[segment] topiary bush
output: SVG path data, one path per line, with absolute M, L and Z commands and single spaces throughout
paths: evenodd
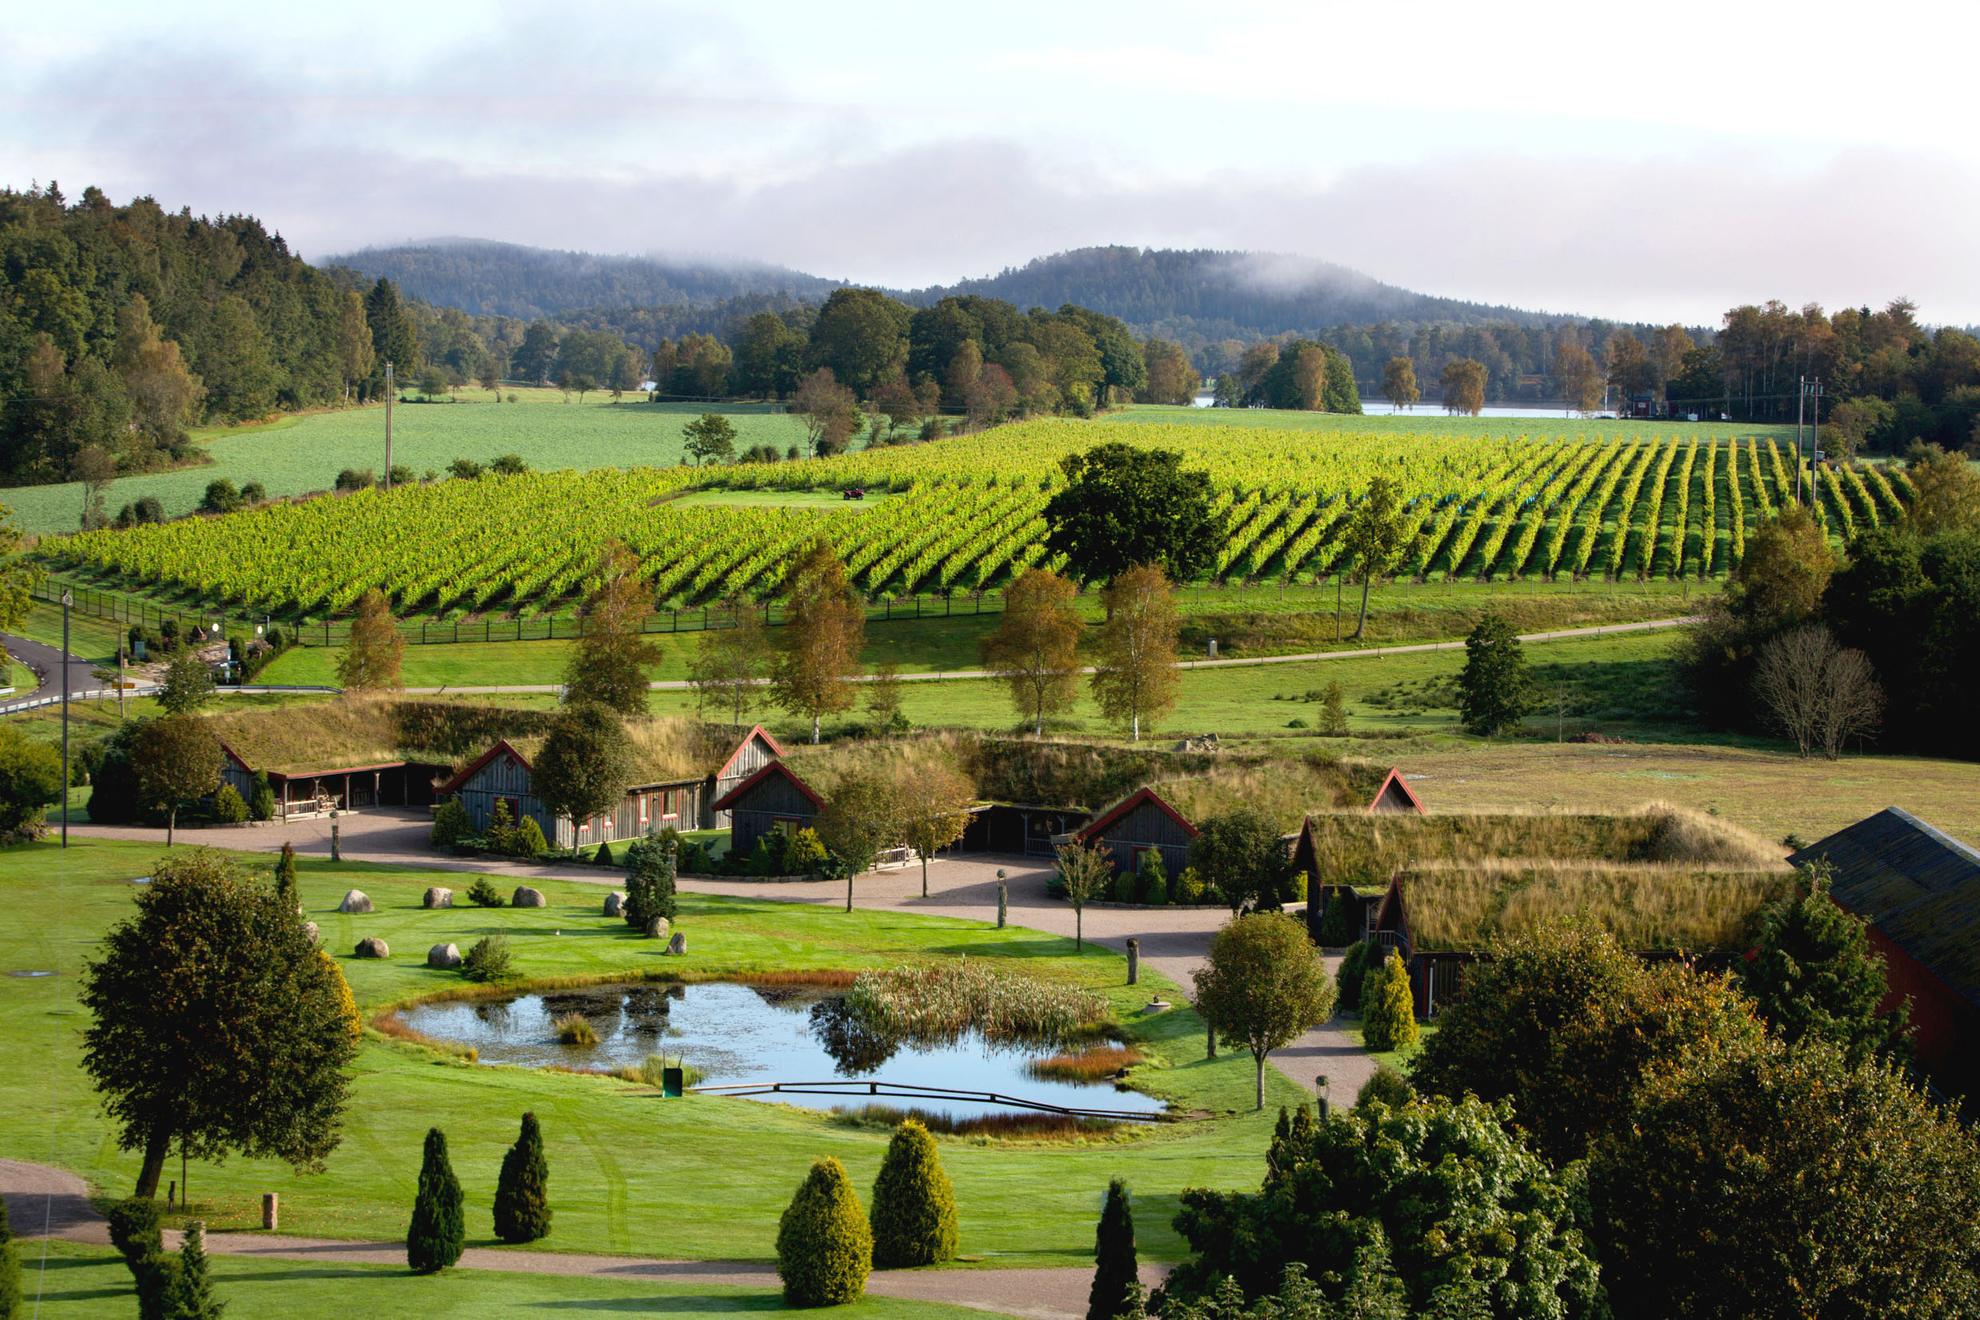
M 844 1169 L 834 1157 L 816 1161 L 782 1217 L 776 1242 L 778 1269 L 788 1305 L 810 1307 L 845 1304 L 860 1300 L 871 1267 L 873 1243 L 871 1229 Z
M 465 806 L 458 798 L 450 797 L 435 808 L 429 839 L 430 845 L 436 849 L 453 849 L 473 833 L 471 818 Z
M 936 1144 L 926 1128 L 917 1120 L 907 1119 L 896 1128 L 875 1184 L 870 1215 L 873 1266 L 883 1269 L 917 1267 L 953 1259 L 957 1249 L 957 1212 L 951 1182 L 943 1169 Z
M 485 836 L 488 849 L 494 853 L 505 854 L 513 852 L 515 820 L 506 800 L 498 797 L 490 811 L 490 820 Z
M 609 841 L 601 843 L 592 858 L 593 863 L 602 867 L 609 867 L 615 865 L 615 861 Z
M 548 851 L 548 844 L 540 826 L 533 817 L 526 817 L 511 832 L 509 853 L 522 858 L 536 858 Z
M 505 896 L 484 876 L 476 879 L 467 891 L 467 896 L 471 902 L 481 907 L 492 908 L 503 907 L 506 901 Z
M 1368 941 L 1357 941 L 1348 947 L 1336 974 L 1338 991 L 1337 1003 L 1345 1007 L 1351 1006 L 1358 1014 L 1361 1006 L 1364 981 L 1368 971 L 1368 959 L 1373 946 Z
M 224 782 L 214 794 L 213 816 L 216 822 L 231 825 L 245 823 L 249 818 L 249 810 L 247 802 L 233 785 Z
M 512 954 L 503 935 L 486 936 L 475 943 L 464 956 L 461 965 L 461 973 L 470 981 L 485 983 L 508 979 L 513 973 Z
M 105 1213 L 110 1240 L 129 1266 L 135 1273 L 139 1261 L 162 1250 L 159 1207 L 155 1199 L 134 1197 L 110 1204 Z
M 1362 1025 L 1366 1048 L 1373 1052 L 1385 1052 L 1409 1048 L 1418 1042 L 1420 1033 L 1413 1011 L 1413 997 L 1408 973 L 1398 951 L 1390 949 L 1385 959 L 1366 976 L 1362 989 Z
M 407 1238 L 407 1257 L 410 1268 L 416 1273 L 433 1274 L 455 1264 L 463 1253 L 465 1232 L 462 1189 L 450 1166 L 444 1134 L 437 1128 L 431 1128 L 426 1136 L 417 1195 Z
M 504 1243 L 519 1244 L 542 1239 L 550 1230 L 552 1214 L 547 1199 L 547 1163 L 538 1121 L 533 1112 L 524 1112 L 519 1137 L 503 1158 L 493 1209 L 495 1234 Z
M 1146 886 L 1141 896 L 1141 902 L 1154 906 L 1166 905 L 1169 901 L 1169 884 L 1166 869 L 1158 869 L 1156 873 L 1146 878 Z

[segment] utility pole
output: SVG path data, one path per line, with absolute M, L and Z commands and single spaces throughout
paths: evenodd
M 69 665 L 70 653 L 70 611 L 73 600 L 72 592 L 65 588 L 60 599 L 63 609 L 61 672 L 62 771 L 61 848 L 66 849 L 68 841 L 70 766 L 69 715 L 70 687 Z
M 388 493 L 391 488 L 392 446 L 392 410 L 395 392 L 393 363 L 389 359 L 385 366 L 385 452 L 383 482 L 383 489 Z
M 1804 420 L 1804 410 L 1807 397 L 1807 376 L 1800 376 L 1798 380 L 1796 431 L 1794 443 L 1796 455 L 1795 490 L 1796 504 L 1803 503 L 1802 482 L 1803 467 L 1802 460 L 1802 444 Z

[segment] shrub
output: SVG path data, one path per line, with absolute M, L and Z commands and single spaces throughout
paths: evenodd
M 272 788 L 265 771 L 256 771 L 248 799 L 248 806 L 251 818 L 258 821 L 265 821 L 273 818 L 276 810 L 276 801 Z
M 1167 904 L 1169 900 L 1168 891 L 1168 878 L 1165 869 L 1158 869 L 1146 878 L 1145 888 L 1141 896 L 1141 902 L 1157 906 Z
M 957 1214 L 952 1185 L 941 1164 L 937 1147 L 923 1124 L 909 1118 L 894 1133 L 875 1184 L 870 1216 L 873 1262 L 876 1268 L 905 1268 L 928 1265 L 954 1258 L 957 1247 Z
M 177 1264 L 164 1288 L 164 1313 L 172 1320 L 218 1320 L 225 1306 L 214 1296 L 204 1244 L 204 1224 L 195 1220 L 187 1226 Z
M 538 1240 L 546 1236 L 550 1230 L 552 1214 L 547 1201 L 547 1164 L 538 1120 L 533 1112 L 524 1112 L 518 1139 L 504 1156 L 493 1206 L 495 1234 L 503 1242 L 517 1244 Z
M 615 860 L 608 840 L 600 844 L 592 859 L 593 863 L 602 867 L 609 867 L 615 865 Z
M 650 838 L 635 841 L 627 850 L 628 871 L 625 902 L 623 910 L 626 921 L 632 928 L 643 933 L 655 918 L 673 920 L 677 913 L 674 856 L 668 844 L 660 839 Z
M 860 1299 L 872 1264 L 872 1232 L 845 1171 L 834 1157 L 817 1161 L 781 1218 L 777 1242 L 777 1266 L 786 1301 L 793 1306 L 810 1307 L 851 1303 Z
M 449 474 L 455 478 L 471 480 L 478 478 L 486 471 L 481 463 L 466 457 L 457 457 L 448 464 Z
M 232 784 L 223 783 L 214 795 L 213 817 L 216 821 L 223 824 L 241 824 L 249 819 L 248 804 Z
M 1344 1007 L 1352 1006 L 1353 1010 L 1359 1014 L 1362 997 L 1364 980 L 1368 970 L 1368 960 L 1373 946 L 1365 941 L 1357 941 L 1348 948 L 1336 973 L 1338 991 L 1337 1002 Z
M 472 834 L 472 823 L 465 806 L 456 798 L 448 798 L 435 809 L 430 835 L 430 845 L 437 849 L 452 849 Z M 476 883 L 483 886 L 488 884 L 485 878 Z M 492 894 L 493 886 L 488 886 Z
M 1110 1183 L 1096 1233 L 1095 1272 L 1089 1295 L 1088 1320 L 1112 1320 L 1129 1312 L 1131 1300 L 1139 1290 L 1138 1263 L 1128 1188 L 1122 1179 L 1115 1178 Z
M 529 472 L 529 467 L 519 454 L 509 453 L 498 456 L 489 465 L 489 471 L 501 475 L 519 475 Z
M 596 1031 L 581 1013 L 573 1012 L 556 1017 L 552 1024 L 558 1041 L 563 1044 L 588 1047 L 597 1045 L 599 1040 Z
M 1409 1082 L 1401 1072 L 1385 1063 L 1378 1063 L 1374 1072 L 1358 1093 L 1355 1102 L 1355 1108 L 1360 1109 L 1372 1101 L 1378 1101 L 1393 1108 L 1400 1107 L 1413 1097 L 1415 1093 Z
M 243 505 L 253 505 L 267 502 L 267 492 L 264 484 L 258 481 L 249 481 L 240 488 L 240 495 Z
M 407 1238 L 407 1263 L 417 1273 L 435 1273 L 456 1263 L 463 1252 L 465 1232 L 462 1189 L 450 1166 L 444 1134 L 437 1128 L 431 1128 L 426 1137 L 417 1195 Z
M 1167 870 L 1163 858 L 1156 849 L 1146 849 L 1138 856 L 1135 872 L 1135 900 L 1144 903 L 1161 901 L 1150 897 L 1151 891 L 1166 884 Z
M 199 506 L 200 511 L 225 514 L 238 510 L 242 504 L 242 495 L 232 481 L 226 478 L 217 478 L 209 483 L 206 487 Z
M 461 971 L 467 979 L 480 983 L 488 983 L 506 979 L 513 975 L 513 958 L 505 938 L 499 935 L 485 936 L 472 946 L 462 960 Z
M 506 901 L 503 894 L 484 876 L 476 879 L 467 891 L 467 898 L 477 906 L 488 908 L 502 907 Z
M 1108 896 L 1114 902 L 1126 904 L 1137 902 L 1137 872 L 1123 868 L 1116 871 L 1110 884 Z
M 522 858 L 535 858 L 548 851 L 548 845 L 540 826 L 533 817 L 525 817 L 511 834 L 509 853 Z
M 141 1260 L 162 1250 L 159 1206 L 153 1198 L 134 1198 L 117 1201 L 108 1207 L 105 1216 L 112 1244 L 124 1258 L 127 1265 L 135 1274 Z
M 1178 875 L 1174 890 L 1174 903 L 1191 905 L 1200 904 L 1204 894 L 1204 888 L 1199 874 L 1194 867 L 1186 867 Z
M 486 836 L 488 848 L 493 852 L 505 854 L 513 851 L 514 818 L 506 799 L 497 798 L 491 810 Z
M 1362 988 L 1361 1011 L 1365 1046 L 1372 1052 L 1384 1052 L 1408 1048 L 1418 1041 L 1420 1034 L 1414 1015 L 1412 992 L 1408 973 L 1397 950 L 1390 949 L 1385 960 L 1366 977 Z
M 19 1258 L 7 1215 L 4 1198 L 0 1198 L 0 1320 L 12 1320 L 21 1314 L 22 1298 Z
M 341 470 L 335 479 L 334 488 L 339 492 L 351 492 L 374 486 L 376 482 L 375 472 L 370 469 L 345 468 Z
M 1349 913 L 1352 906 L 1345 895 L 1336 893 L 1328 896 L 1319 924 L 1317 935 L 1318 941 L 1324 947 L 1343 947 L 1355 936 Z
M 783 860 L 789 874 L 814 874 L 822 869 L 827 859 L 828 851 L 814 828 L 804 827 L 796 832 L 791 838 Z

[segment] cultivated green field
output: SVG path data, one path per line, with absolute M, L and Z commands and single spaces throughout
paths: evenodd
M 1153 1060 L 1136 1075 L 1186 1110 L 1236 1113 L 1073 1142 L 941 1139 L 960 1205 L 963 1252 L 995 1264 L 1078 1264 L 1091 1260 L 1094 1209 L 1109 1177 L 1128 1171 L 1136 1182 L 1144 1254 L 1175 1260 L 1182 1246 L 1168 1223 L 1184 1186 L 1248 1186 L 1258 1179 L 1272 1115 L 1250 1113 L 1250 1058 L 1204 1059 L 1202 1024 L 1184 1009 L 1141 1022 L 1131 1017 L 1152 986 L 1127 987 L 1120 957 L 1031 931 L 903 914 L 683 895 L 681 920 L 692 954 L 674 960 L 599 913 L 601 886 L 542 880 L 548 908 L 421 910 L 418 898 L 427 884 L 464 885 L 462 875 L 304 861 L 303 900 L 368 1015 L 387 1003 L 464 986 L 459 976 L 423 967 L 428 944 L 507 935 L 524 977 L 748 976 L 749 972 L 878 967 L 926 957 L 990 958 L 1102 990 Z M 604 1078 L 481 1065 L 372 1034 L 359 1057 L 342 1143 L 322 1175 L 297 1178 L 284 1167 L 246 1159 L 191 1166 L 193 1208 L 219 1229 L 252 1226 L 263 1190 L 281 1192 L 284 1230 L 304 1235 L 392 1240 L 403 1236 L 425 1128 L 442 1125 L 467 1195 L 470 1242 L 487 1242 L 495 1172 L 522 1110 L 534 1110 L 544 1122 L 557 1224 L 541 1249 L 690 1258 L 770 1259 L 778 1214 L 815 1156 L 838 1155 L 862 1189 L 870 1187 L 889 1134 L 792 1107 L 708 1096 L 663 1101 L 651 1089 Z M 50 978 L 1 980 L 0 1156 L 70 1167 L 109 1196 L 128 1190 L 138 1161 L 118 1149 L 79 1067 L 77 973 L 106 927 L 131 911 L 132 885 L 161 850 L 155 845 L 75 839 L 65 856 L 46 843 L 0 851 L 0 877 L 11 915 L 0 931 L 0 969 L 55 971 Z M 346 887 L 363 887 L 379 910 L 359 918 L 334 911 Z M 391 959 L 361 962 L 348 955 L 357 938 L 376 934 L 390 941 Z M 1270 1106 L 1297 1099 L 1292 1083 L 1268 1074 Z
M 1416 413 L 1355 415 L 1259 408 L 1207 409 L 1174 405 L 1139 404 L 1104 414 L 1099 420 L 1108 425 L 1152 423 L 1192 427 L 1215 424 L 1282 432 L 1322 434 L 1350 433 L 1374 427 L 1399 434 L 1427 436 L 1503 437 L 1509 435 L 1575 440 L 1638 439 L 1654 436 L 1727 435 L 1792 438 L 1793 427 L 1760 423 L 1688 423 L 1670 420 L 1592 419 L 1566 414 L 1537 418 L 1451 416 L 1434 404 L 1420 405 Z
M 806 440 L 802 421 L 762 405 L 649 404 L 632 397 L 616 405 L 601 391 L 567 403 L 557 390 L 515 389 L 522 402 L 496 404 L 485 390 L 458 390 L 453 403 L 395 405 L 393 459 L 419 473 L 440 472 L 457 456 L 485 462 L 505 453 L 519 453 L 532 468 L 544 470 L 672 464 L 680 462 L 683 424 L 710 410 L 728 415 L 739 432 L 739 448 L 770 442 L 780 450 Z M 158 496 L 169 517 L 195 508 L 208 482 L 223 476 L 239 484 L 259 480 L 272 496 L 294 495 L 330 489 L 338 472 L 349 466 L 383 471 L 384 407 L 378 405 L 287 417 L 269 424 L 198 433 L 213 461 L 194 468 L 122 478 L 112 484 L 105 499 L 110 513 L 144 495 Z M 37 535 L 75 530 L 82 511 L 82 490 L 78 483 L 0 489 L 0 499 L 23 530 Z

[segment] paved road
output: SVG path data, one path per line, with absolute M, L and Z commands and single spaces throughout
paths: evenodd
M 963 855 L 930 864 L 930 896 L 921 897 L 919 867 L 870 873 L 855 882 L 855 906 L 994 921 L 996 907 L 995 874 L 1000 866 L 1008 871 L 1009 919 L 1015 925 L 1068 937 L 1075 934 L 1075 914 L 1062 902 L 1045 896 L 1050 864 L 1034 858 Z M 533 878 L 553 878 L 610 887 L 623 883 L 618 873 L 570 863 L 516 863 L 436 854 L 428 845 L 430 817 L 418 810 L 378 809 L 340 817 L 340 852 L 346 860 L 487 875 L 509 885 Z M 1139 939 L 1143 961 L 1187 990 L 1206 953 L 1210 937 L 1228 916 L 1223 909 L 1098 907 L 1085 911 L 1084 937 L 1122 953 L 1129 938 Z M 1374 1063 L 1338 1020 L 1310 1031 L 1270 1057 L 1271 1065 L 1310 1093 L 1318 1094 L 1318 1077 L 1326 1077 L 1329 1098 L 1349 1104 L 1374 1071 Z M 246 851 L 277 851 L 286 840 L 303 856 L 329 856 L 329 821 L 314 818 L 288 823 L 181 829 L 179 837 L 185 842 Z M 823 905 L 844 903 L 843 882 L 765 883 L 746 879 L 688 879 L 680 887 L 695 892 Z M 160 842 L 160 830 L 134 826 L 71 825 L 72 834 Z
M 41 683 L 33 692 L 17 692 L 4 699 L 4 704 L 61 695 L 62 650 L 58 647 L 12 635 L 0 635 L 0 645 L 16 658 L 36 671 Z M 71 653 L 70 660 L 69 686 L 72 695 L 101 688 L 103 684 L 93 676 L 93 664 Z
M 1177 667 L 1184 670 L 1247 667 L 1366 658 L 1463 649 L 1466 642 L 1458 640 L 1279 655 L 1178 661 Z M 1619 634 L 1680 628 L 1698 622 L 1700 615 L 1522 634 L 1521 642 L 1536 644 Z M 492 694 L 559 693 L 563 687 L 555 684 L 526 684 L 522 685 L 464 685 L 406 688 L 406 693 L 424 695 L 452 694 L 463 695 Z M 896 674 L 900 682 L 936 682 L 981 680 L 995 676 L 983 668 L 954 671 L 928 671 Z M 655 680 L 647 685 L 652 691 L 690 690 L 692 684 L 685 680 Z M 872 675 L 859 675 L 851 681 L 872 682 Z M 1090 676 L 1095 670 L 1089 665 L 1079 672 Z M 754 680 L 761 685 L 769 680 Z
M 870 1295 L 960 1305 L 1004 1315 L 1053 1320 L 1084 1315 L 1092 1274 L 1090 1267 L 877 1271 L 868 1278 Z M 672 1260 L 470 1246 L 458 1268 L 717 1287 L 740 1287 L 781 1291 L 774 1267 L 761 1262 Z M 108 1229 L 89 1201 L 84 1180 L 64 1170 L 13 1161 L 0 1161 L 0 1186 L 15 1236 L 29 1242 L 48 1237 L 108 1246 Z M 356 1241 L 235 1232 L 209 1234 L 205 1245 L 210 1253 L 334 1265 L 406 1266 L 403 1242 Z M 39 1293 L 38 1255 L 31 1247 L 21 1253 L 26 1297 L 31 1305 Z M 1167 1271 L 1158 1266 L 1143 1266 L 1143 1281 L 1152 1289 Z M 167 1233 L 167 1248 L 177 1249 L 179 1234 Z

